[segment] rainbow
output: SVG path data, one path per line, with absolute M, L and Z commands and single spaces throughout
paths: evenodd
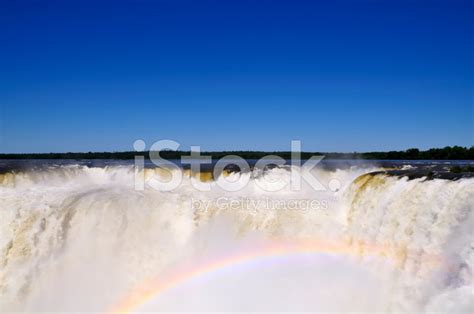
M 295 242 L 274 242 L 262 246 L 258 246 L 206 262 L 173 272 L 168 276 L 160 276 L 147 281 L 120 300 L 121 301 L 108 312 L 113 313 L 128 313 L 169 289 L 176 287 L 190 280 L 212 273 L 216 271 L 252 261 L 272 257 L 289 256 L 299 254 L 328 254 L 352 256 L 356 257 L 367 256 L 373 256 L 384 257 L 397 260 L 397 257 L 404 254 L 390 246 L 346 243 L 309 240 L 302 240 Z M 432 259 L 433 265 L 439 265 L 439 258 L 432 256 L 428 256 L 426 260 Z

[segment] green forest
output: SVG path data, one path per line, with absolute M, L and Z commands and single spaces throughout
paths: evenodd
M 469 147 L 455 146 L 448 146 L 443 148 L 433 148 L 426 150 L 421 150 L 413 148 L 402 151 L 372 152 L 361 152 L 344 153 L 330 152 L 301 152 L 301 159 L 307 159 L 313 156 L 323 155 L 328 159 L 358 159 L 381 160 L 474 160 L 474 146 Z M 0 159 L 120 159 L 118 160 L 132 159 L 136 156 L 144 156 L 149 159 L 149 152 L 142 152 L 128 151 L 126 152 L 77 152 L 55 153 L 0 154 Z M 268 155 L 275 155 L 287 159 L 291 158 L 291 151 L 276 151 L 272 152 L 264 151 L 214 151 L 212 152 L 201 152 L 201 155 L 210 156 L 215 160 L 227 155 L 236 155 L 246 159 L 258 159 Z M 167 150 L 159 152 L 161 157 L 167 159 L 178 159 L 182 156 L 188 156 L 190 151 L 174 151 Z

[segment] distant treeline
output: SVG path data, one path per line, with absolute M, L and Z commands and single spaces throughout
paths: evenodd
M 316 155 L 323 155 L 329 159 L 362 159 L 395 160 L 474 160 L 474 146 L 469 147 L 453 146 L 448 146 L 443 148 L 434 148 L 424 151 L 414 148 L 403 151 L 352 153 L 314 152 L 301 152 L 301 158 L 306 159 Z M 141 152 L 130 151 L 126 152 L 98 152 L 76 153 L 72 152 L 62 153 L 39 153 L 17 154 L 0 154 L 0 159 L 119 159 L 121 160 L 132 159 L 136 156 L 141 155 L 148 159 L 149 157 L 149 152 Z M 236 155 L 246 159 L 259 159 L 264 156 L 271 155 L 275 155 L 287 159 L 291 159 L 291 152 L 287 151 L 268 152 L 260 151 L 218 151 L 214 152 L 201 152 L 201 155 L 210 156 L 215 160 L 227 155 Z M 161 157 L 167 159 L 179 159 L 183 156 L 189 156 L 189 151 L 174 151 L 167 150 L 159 152 Z
M 404 160 L 474 160 L 474 146 L 469 147 L 453 146 L 448 146 L 443 148 L 433 148 L 423 151 L 418 150 L 420 149 L 413 148 L 403 151 L 376 152 L 372 152 L 362 153 L 363 158 L 368 159 L 395 160 L 393 159 Z

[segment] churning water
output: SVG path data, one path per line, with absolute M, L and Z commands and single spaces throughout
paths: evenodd
M 452 180 L 403 177 L 371 172 L 381 169 L 369 165 L 315 170 L 314 175 L 329 189 L 318 192 L 304 184 L 299 191 L 290 190 L 290 167 L 278 167 L 261 172 L 232 173 L 214 178 L 203 173 L 197 176 L 210 184 L 210 191 L 204 192 L 194 189 L 189 171 L 177 189 L 165 192 L 149 188 L 134 190 L 134 168 L 126 165 L 97 167 L 69 164 L 60 166 L 7 172 L 0 176 L 0 308 L 1 312 L 18 311 L 267 311 L 418 312 L 472 312 L 474 305 L 474 178 Z M 248 176 L 249 182 L 243 189 L 233 192 L 224 191 L 218 183 L 234 176 Z M 145 169 L 144 179 L 167 176 L 162 169 Z M 277 191 L 268 191 L 278 183 Z

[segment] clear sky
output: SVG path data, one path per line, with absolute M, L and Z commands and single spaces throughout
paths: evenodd
M 190 145 L 201 145 L 203 150 L 290 150 L 290 139 L 301 139 L 303 150 L 324 151 L 360 151 L 439 147 L 450 145 L 474 145 L 473 107 L 474 95 L 474 24 L 473 1 L 385 1 L 381 0 L 345 1 L 186 1 L 178 0 L 118 1 L 0 1 L 0 152 L 131 151 L 134 139 L 144 139 L 148 144 L 161 139 L 172 139 L 180 142 L 186 151 Z

